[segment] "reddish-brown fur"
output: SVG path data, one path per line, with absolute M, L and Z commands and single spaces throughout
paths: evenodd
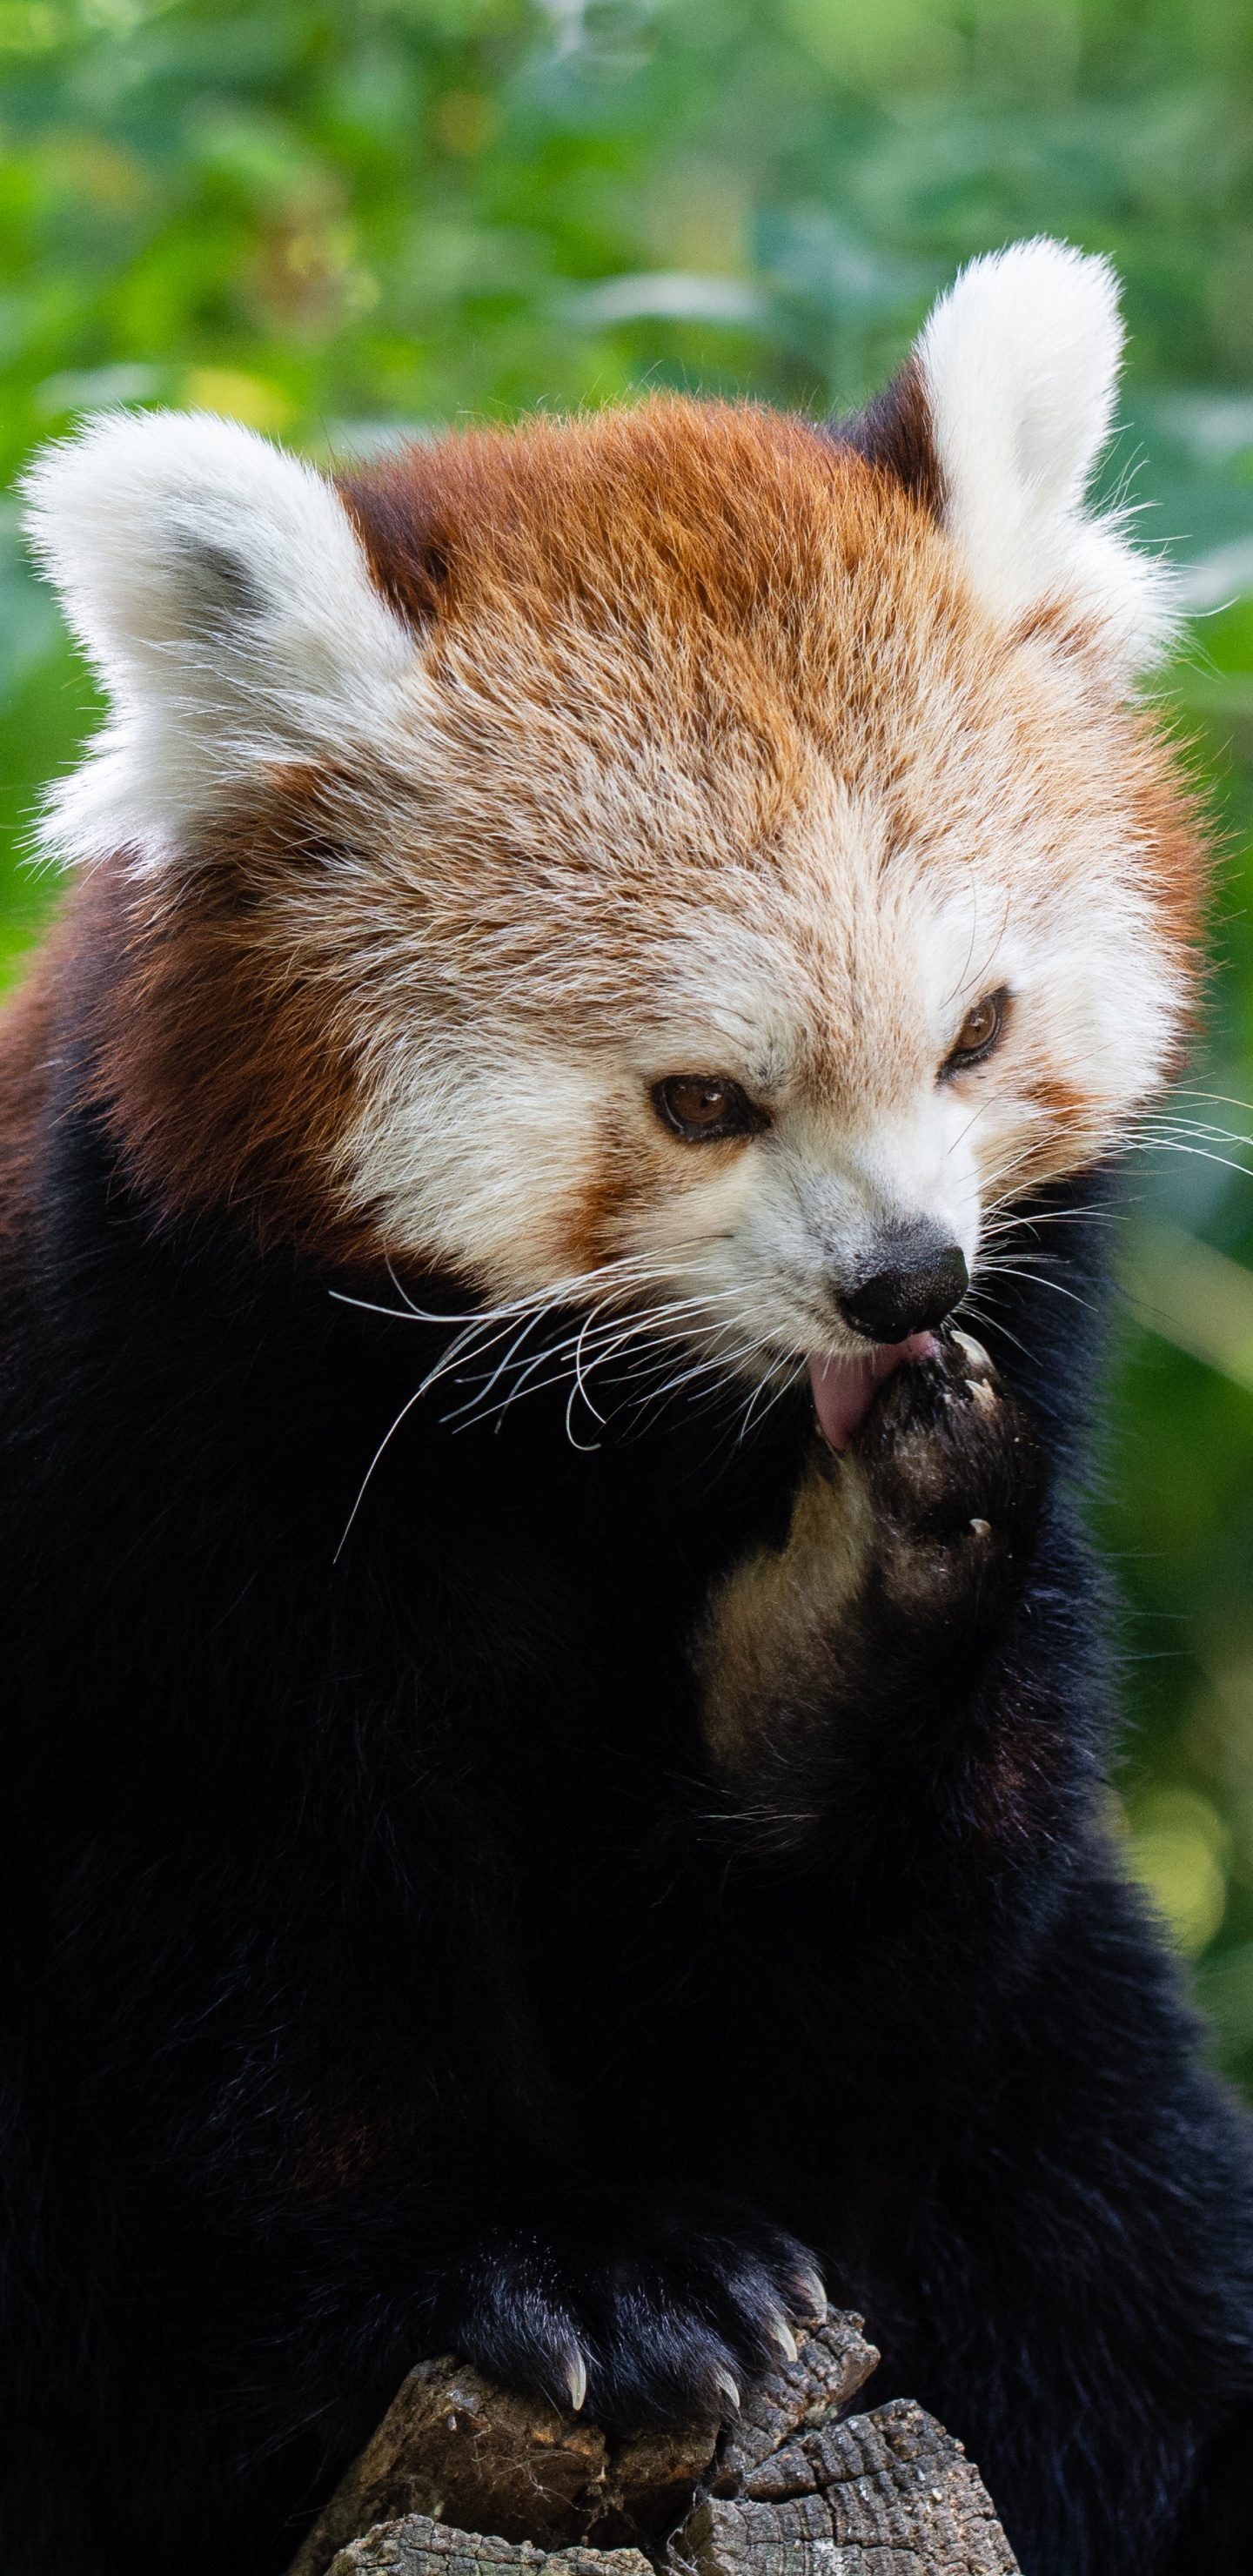
M 281 771 L 206 824 L 189 868 L 167 886 L 134 880 L 123 857 L 84 883 L 10 1027 L 8 1050 L 46 1047 L 67 960 L 107 948 L 114 958 L 95 1083 L 132 1165 L 167 1208 L 229 1207 L 258 1231 L 339 1258 L 376 1259 L 384 1245 L 369 1211 L 345 1209 L 336 1154 L 363 1103 L 372 978 L 384 972 L 378 931 L 476 949 L 460 1009 L 488 1015 L 498 985 L 513 1011 L 560 1027 L 570 974 L 592 1019 L 633 986 L 641 921 L 661 948 L 677 920 L 715 902 L 729 851 L 783 900 L 791 939 L 820 994 L 825 977 L 821 923 L 793 842 L 819 769 L 878 802 L 887 850 L 925 851 L 973 749 L 994 733 L 1057 816 L 1054 868 L 1065 897 L 1068 811 L 1090 803 L 1094 780 L 1139 841 L 1137 895 L 1183 994 L 1192 980 L 1201 882 L 1193 814 L 1151 721 L 1112 698 L 1101 661 L 1057 603 L 1040 610 L 1017 666 L 973 597 L 932 515 L 937 489 L 920 464 L 918 405 L 903 404 L 880 464 L 805 424 L 752 408 L 655 401 L 634 410 L 447 439 L 342 485 L 380 590 L 421 632 L 448 728 L 435 789 L 369 762 Z M 703 806 L 707 823 L 686 833 L 640 804 L 613 850 L 565 826 L 572 788 L 599 762 L 622 761 L 624 744 L 638 768 L 653 749 Z M 571 1269 L 611 1249 L 624 1207 L 650 1188 L 634 1133 L 607 1131 L 567 1234 Z M 1074 1161 L 1086 1109 L 1077 1069 L 1040 1062 L 1023 1087 L 1048 1116 L 1022 1173 L 1041 1180 Z M 815 1029 L 806 1078 L 816 1097 L 846 1097 L 865 1033 L 848 1027 L 834 996 Z M 346 889 L 321 864 L 356 833 L 368 864 Z M 401 874 L 387 844 L 408 842 Z

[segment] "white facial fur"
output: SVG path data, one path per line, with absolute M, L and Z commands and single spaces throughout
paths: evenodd
M 427 1046 L 416 1013 L 379 1040 L 389 1076 L 344 1147 L 343 1187 L 377 1214 L 394 1260 L 436 1257 L 504 1302 L 583 1297 L 586 1279 L 612 1312 L 618 1285 L 722 1364 L 755 1379 L 809 1352 L 865 1348 L 840 1315 L 839 1296 L 885 1264 L 884 1241 L 917 1224 L 962 1252 L 976 1281 L 991 1219 L 1041 1158 L 1075 1168 L 1107 1148 L 1160 1078 L 1177 1015 L 1172 976 L 1108 862 L 1059 889 L 1042 868 L 1035 883 L 1020 831 L 1007 867 L 942 882 L 902 851 L 885 867 L 877 816 L 835 792 L 815 823 L 803 881 L 786 888 L 743 882 L 736 907 L 694 920 L 667 945 L 663 982 L 642 949 L 617 1009 L 592 1011 L 576 1044 L 542 1043 L 501 1001 L 450 1050 L 443 1032 Z M 661 1128 L 652 1087 L 677 1071 L 730 1076 L 769 1117 L 765 1131 L 740 1143 L 681 1142 Z M 945 1080 L 941 1074 L 967 1010 L 996 988 L 1011 995 L 1003 1040 L 987 1062 Z M 1059 1064 L 1076 1068 L 1083 1094 L 1057 1157 L 1056 1120 L 1035 1089 Z M 588 1238 L 585 1209 L 616 1164 L 630 1177 Z

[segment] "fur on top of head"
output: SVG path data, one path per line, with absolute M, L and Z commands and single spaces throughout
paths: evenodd
M 334 484 L 235 425 L 167 415 L 104 419 L 40 460 L 29 479 L 32 538 L 112 699 L 109 723 L 49 812 L 48 846 L 91 861 L 125 930 L 99 1080 L 132 1165 L 159 1206 L 225 1205 L 334 1259 L 445 1269 L 503 1300 L 611 1277 L 746 1368 L 766 1353 L 857 1352 L 880 1335 L 847 1320 L 857 1281 L 884 1270 L 884 1245 L 943 1241 L 975 1271 L 990 1212 L 1009 1195 L 1102 1153 L 1165 1077 L 1188 996 L 1201 866 L 1168 760 L 1126 685 L 1171 630 L 1167 579 L 1082 499 L 1110 419 L 1121 333 L 1106 265 L 1040 241 L 973 264 L 935 310 L 903 375 L 859 420 L 828 430 L 753 408 L 674 402 L 446 439 Z

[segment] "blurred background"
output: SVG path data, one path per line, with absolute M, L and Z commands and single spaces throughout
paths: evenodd
M 599 405 L 656 386 L 755 396 L 817 411 L 854 404 L 894 368 L 933 296 L 968 256 L 1042 230 L 1112 255 L 1125 282 L 1130 367 L 1106 483 L 1139 511 L 1142 540 L 1179 560 L 1192 619 L 1161 690 L 1211 796 L 1222 834 L 1210 1034 L 1170 1115 L 1133 1163 L 1133 1206 L 1120 1227 L 1123 1292 L 1096 1522 L 1122 1591 L 1126 1730 L 1117 1809 L 1129 1866 L 1146 1881 L 1195 1973 L 1220 2062 L 1253 2091 L 1253 1177 L 1253 314 L 1253 9 L 1238 0 L 269 0 L 0 0 L 0 974 L 12 979 L 56 891 L 23 858 L 40 784 L 65 764 L 97 711 L 90 682 L 21 554 L 12 484 L 33 447 L 101 405 L 177 403 L 231 415 L 322 459 L 529 406 Z

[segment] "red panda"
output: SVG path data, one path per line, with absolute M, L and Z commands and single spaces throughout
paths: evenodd
M 1108 1612 L 1077 1516 L 1117 1152 L 1178 1063 L 1194 1000 L 1206 864 L 1195 812 L 1134 678 L 1172 634 L 1170 577 L 1084 500 L 1111 419 L 1121 335 L 1106 265 L 1037 241 L 966 270 L 888 393 L 842 425 L 682 400 L 445 439 L 333 481 L 230 423 L 165 415 L 102 418 L 30 473 L 31 538 L 109 695 L 109 721 L 49 804 L 43 840 L 79 877 L 0 1031 L 8 1805 L 0 2325 L 9 2438 L 0 2491 L 5 2576 L 279 2574 L 317 2503 L 415 2358 L 445 2347 L 612 2424 L 735 2409 L 747 2377 L 832 2295 L 863 2309 L 884 2356 L 876 2387 L 933 2405 L 982 2465 L 1027 2576 L 1234 2570 L 1253 2546 L 1253 2159 L 1248 2121 L 1205 2073 L 1169 1967 L 1107 1843 Z

